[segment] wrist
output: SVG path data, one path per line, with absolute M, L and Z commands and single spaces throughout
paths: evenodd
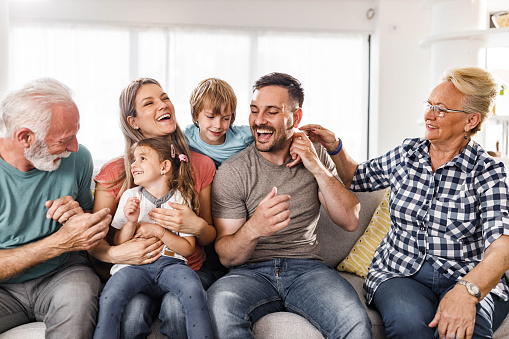
M 331 151 L 327 150 L 327 153 L 332 156 L 335 155 L 340 152 L 343 146 L 342 141 L 338 136 L 338 146 Z M 333 147 L 335 144 L 336 143 L 333 143 Z

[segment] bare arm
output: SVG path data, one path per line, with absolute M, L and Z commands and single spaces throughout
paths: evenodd
M 98 260 L 109 263 L 115 263 L 137 265 L 150 263 L 158 259 L 163 248 L 163 244 L 158 238 L 142 239 L 132 239 L 120 245 L 115 246 L 111 246 L 109 242 L 113 243 L 113 236 L 116 232 L 116 228 L 110 227 L 110 231 L 108 234 L 108 242 L 105 238 L 96 246 L 87 252 Z M 96 183 L 96 187 L 93 211 L 94 212 L 103 208 L 109 208 L 111 216 L 115 213 L 118 203 L 112 195 L 104 189 L 100 183 Z M 152 252 L 153 256 L 149 256 Z
M 183 256 L 190 256 L 194 252 L 195 246 L 195 236 L 190 236 L 182 237 L 167 230 L 163 227 L 159 225 L 151 223 L 142 223 L 138 225 L 134 238 L 146 238 L 155 237 L 160 239 L 168 248 L 177 253 Z
M 169 202 L 170 207 L 174 208 L 174 210 L 159 208 L 154 209 L 149 214 L 153 221 L 172 231 L 186 233 L 195 235 L 200 245 L 205 246 L 213 242 L 216 237 L 216 230 L 213 224 L 211 210 L 210 194 L 211 192 L 211 185 L 210 185 L 200 191 L 199 195 L 200 207 L 200 213 L 198 217 L 190 208 L 185 205 Z
M 265 198 L 261 201 L 252 217 L 246 222 L 246 218 L 240 219 L 233 219 L 213 218 L 219 235 L 214 246 L 222 264 L 228 267 L 240 265 L 248 261 L 252 254 L 261 236 L 269 236 L 282 229 L 288 226 L 290 222 L 290 214 L 289 205 L 290 196 L 286 195 L 277 196 L 277 189 L 273 188 Z
M 334 134 L 334 133 L 318 125 L 309 124 L 311 125 L 306 125 L 299 128 L 300 130 L 304 131 L 312 142 L 319 142 L 325 147 L 328 152 L 333 152 L 339 147 L 339 141 Z M 344 147 L 343 147 L 340 152 L 332 156 L 331 157 L 335 164 L 338 174 L 346 188 L 349 188 L 353 179 L 354 174 L 358 166 L 358 163 L 348 155 Z
M 434 327 L 438 326 L 438 330 L 441 337 L 445 337 L 446 334 L 462 338 L 471 338 L 473 333 L 475 322 L 477 298 L 469 294 L 465 286 L 461 285 L 457 285 L 447 293 L 440 303 L 435 317 L 429 326 Z M 509 236 L 502 235 L 486 249 L 484 258 L 474 269 L 464 276 L 463 280 L 474 283 L 480 288 L 482 297 L 484 297 L 499 283 L 502 276 L 509 268 Z
M 347 231 L 354 231 L 359 226 L 359 219 L 360 205 L 355 195 L 343 186 L 321 162 L 312 143 L 304 132 L 295 132 L 290 150 L 291 154 L 298 154 L 307 170 L 312 173 L 316 180 L 320 189 L 319 198 L 321 203 L 324 207 L 328 214 L 335 223 Z
M 63 254 L 67 252 L 88 250 L 100 243 L 106 234 L 111 218 L 107 209 L 103 209 L 93 214 L 83 213 L 79 215 L 74 215 L 67 220 L 57 232 L 37 242 L 26 245 L 13 249 L 0 250 L 0 281 L 6 280 L 20 274 L 30 268 L 45 261 Z M 60 220 L 61 216 L 54 216 Z

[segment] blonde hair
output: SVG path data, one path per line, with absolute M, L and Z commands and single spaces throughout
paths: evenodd
M 135 100 L 138 93 L 141 87 L 148 84 L 154 84 L 162 88 L 159 82 L 151 78 L 140 78 L 129 83 L 122 91 L 119 99 L 120 113 L 120 123 L 122 132 L 125 140 L 124 163 L 124 168 L 118 178 L 111 182 L 106 183 L 109 190 L 120 188 L 119 192 L 116 197 L 117 202 L 124 191 L 135 186 L 130 168 L 130 156 L 131 150 L 134 144 L 145 138 L 141 130 L 132 128 L 128 122 L 128 116 L 136 117 Z M 169 142 L 173 144 L 186 155 L 190 154 L 189 148 L 184 135 L 177 122 L 175 131 L 167 137 Z M 191 168 L 191 160 L 188 156 L 189 165 Z
M 221 115 L 221 106 L 224 105 L 231 108 L 231 113 L 230 126 L 235 122 L 237 99 L 233 89 L 227 82 L 216 78 L 207 78 L 209 79 L 202 80 L 192 92 L 190 97 L 190 101 L 192 120 L 195 126 L 199 127 L 197 121 L 199 113 L 206 107 L 210 107 L 214 115 Z
M 172 144 L 168 139 L 162 138 L 150 138 L 141 140 L 133 145 L 131 149 L 130 160 L 131 164 L 134 161 L 133 156 L 134 149 L 137 147 L 144 146 L 151 148 L 158 153 L 160 162 L 167 160 L 171 162 L 171 177 L 168 182 L 168 186 L 170 189 L 177 190 L 181 193 L 184 199 L 184 203 L 198 215 L 199 213 L 199 203 L 198 194 L 194 186 L 194 182 L 192 178 L 192 167 L 189 161 L 189 150 L 182 149 L 176 145 Z M 185 154 L 185 158 L 181 156 Z
M 450 81 L 458 91 L 465 95 L 462 109 L 467 112 L 476 113 L 481 113 L 481 118 L 479 124 L 470 131 L 471 136 L 475 134 L 480 130 L 483 123 L 490 115 L 494 110 L 496 98 L 498 91 L 498 85 L 492 74 L 482 68 L 474 67 L 466 67 L 464 68 L 456 68 L 446 71 L 442 79 L 444 81 Z

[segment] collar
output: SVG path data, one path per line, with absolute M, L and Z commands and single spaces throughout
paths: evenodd
M 141 190 L 141 192 L 146 199 L 148 200 L 158 208 L 159 208 L 165 203 L 170 200 L 174 193 L 173 189 L 172 189 L 164 196 L 158 199 L 156 198 L 151 194 L 143 187 Z

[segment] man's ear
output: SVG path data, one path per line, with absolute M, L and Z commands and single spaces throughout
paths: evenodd
M 139 129 L 139 127 L 137 123 L 135 118 L 131 116 L 128 116 L 127 119 L 128 124 L 134 129 L 137 130 Z
M 15 140 L 21 144 L 23 148 L 29 148 L 35 141 L 35 135 L 30 129 L 26 128 L 19 128 L 15 133 Z
M 297 108 L 292 114 L 293 114 L 293 120 L 294 118 L 293 127 L 296 128 L 297 128 L 301 122 L 302 120 L 303 112 L 301 108 Z

